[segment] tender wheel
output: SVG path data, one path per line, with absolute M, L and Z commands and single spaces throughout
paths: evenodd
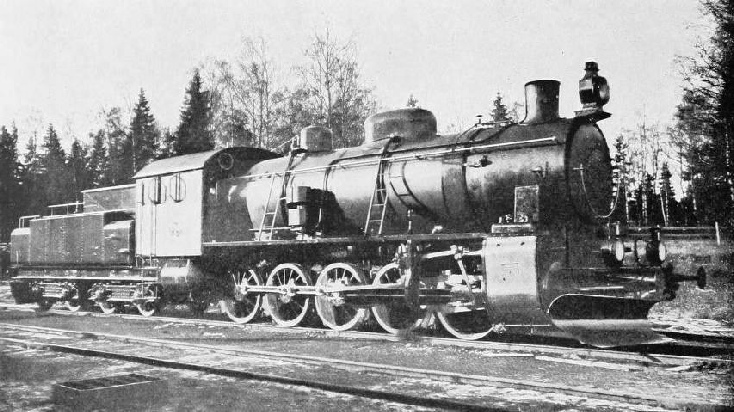
M 220 304 L 223 310 L 232 321 L 239 324 L 244 324 L 254 319 L 258 314 L 262 305 L 262 295 L 253 293 L 247 293 L 247 286 L 258 286 L 262 285 L 262 280 L 259 274 L 253 270 L 248 270 L 244 271 L 234 271 L 230 272 L 231 284 L 230 282 L 232 297 L 222 300 Z
M 420 309 L 416 310 L 412 308 L 403 301 L 397 300 L 388 304 L 376 305 L 372 307 L 372 311 L 378 324 L 387 332 L 393 334 L 400 334 L 407 329 L 417 327 L 428 314 L 425 309 Z M 400 273 L 398 263 L 391 263 L 382 267 L 377 273 L 373 282 L 375 285 L 379 284 L 398 283 L 400 280 Z
M 278 287 L 281 289 L 280 293 L 274 294 L 267 294 L 265 297 L 265 305 L 270 315 L 277 325 L 291 327 L 296 326 L 302 322 L 306 316 L 311 306 L 311 297 L 307 295 L 298 295 L 292 288 L 299 286 L 311 286 L 312 282 L 310 276 L 305 272 L 301 266 L 296 264 L 287 263 L 278 265 L 272 270 L 267 279 L 266 285 Z
M 144 302 L 140 303 L 136 303 L 135 306 L 141 315 L 145 317 L 149 317 L 153 315 L 160 310 L 161 292 L 160 288 L 154 286 L 150 286 L 145 290 L 144 297 L 156 297 L 157 299 L 153 301 Z
M 483 338 L 489 334 L 493 325 L 486 310 L 482 309 L 477 309 L 464 312 L 453 313 L 437 312 L 437 316 L 439 321 L 445 330 L 455 337 L 464 340 L 475 340 Z
M 118 309 L 118 306 L 113 303 L 105 301 L 98 301 L 97 305 L 103 313 L 107 314 L 111 314 L 115 313 Z
M 68 300 L 64 302 L 67 309 L 72 312 L 77 312 L 86 306 L 85 304 L 86 302 L 80 298 L 81 295 L 78 287 L 74 286 L 73 296 Z
M 49 310 L 54 304 L 55 303 L 53 300 L 45 299 L 41 298 L 37 303 L 37 305 L 38 305 L 36 310 L 39 312 L 45 312 Z
M 317 312 L 325 326 L 338 331 L 345 331 L 354 328 L 360 324 L 366 319 L 368 312 L 366 308 L 358 308 L 335 301 L 333 297 L 325 295 L 317 295 L 315 299 L 315 306 Z M 365 279 L 361 270 L 350 264 L 342 263 L 334 263 L 325 267 L 321 272 L 316 282 L 316 287 L 325 287 L 359 285 L 365 284 Z
M 82 303 L 77 300 L 70 300 L 65 302 L 65 305 L 67 309 L 71 312 L 77 312 L 81 310 L 83 306 Z
M 161 309 L 158 306 L 155 302 L 145 302 L 143 303 L 139 303 L 135 304 L 135 306 L 141 315 L 145 317 L 149 317 L 153 315 Z

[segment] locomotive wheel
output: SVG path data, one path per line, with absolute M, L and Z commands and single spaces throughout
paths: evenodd
M 366 320 L 368 312 L 366 308 L 357 308 L 347 304 L 336 305 L 330 297 L 322 295 L 315 297 L 315 308 L 324 325 L 334 330 L 341 331 L 351 330 Z M 365 284 L 365 279 L 361 270 L 351 264 L 343 263 L 334 263 L 326 266 L 321 272 L 316 282 L 316 287 L 361 285 Z
M 291 327 L 296 326 L 303 321 L 311 307 L 311 298 L 307 295 L 299 295 L 287 290 L 289 287 L 300 286 L 312 286 L 312 281 L 310 277 L 303 269 L 300 265 L 289 263 L 277 265 L 272 271 L 267 278 L 266 285 L 269 286 L 281 287 L 284 293 L 272 294 L 265 295 L 265 305 L 269 313 L 273 320 L 277 325 Z
M 388 304 L 376 305 L 372 307 L 372 311 L 378 324 L 387 332 L 393 334 L 400 334 L 407 329 L 417 327 L 428 314 L 425 309 L 414 309 L 402 300 L 397 300 Z M 400 279 L 400 273 L 398 263 L 391 263 L 382 267 L 376 274 L 373 284 L 399 283 Z
M 475 340 L 482 339 L 490 333 L 493 325 L 486 310 L 483 309 L 479 310 L 473 310 L 465 312 L 453 313 L 445 313 L 440 311 L 436 312 L 438 320 L 446 331 L 455 337 L 464 340 Z
M 246 293 L 246 286 L 258 286 L 263 284 L 262 279 L 258 273 L 251 269 L 243 271 L 234 271 L 230 272 L 232 282 L 230 285 L 233 296 L 221 301 L 221 306 L 223 310 L 232 321 L 239 324 L 244 324 L 254 319 L 258 314 L 262 305 L 262 295 L 258 294 Z
M 115 304 L 111 302 L 104 301 L 100 301 L 96 303 L 99 308 L 100 308 L 103 313 L 107 314 L 111 314 L 115 313 L 118 309 L 118 305 Z

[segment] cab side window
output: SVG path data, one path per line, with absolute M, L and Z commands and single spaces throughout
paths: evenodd
M 183 201 L 186 195 L 186 187 L 184 179 L 181 177 L 181 173 L 177 173 L 171 176 L 169 184 L 170 195 L 173 201 L 177 203 Z
M 137 198 L 137 203 L 143 205 L 145 205 L 146 201 L 145 190 L 146 186 L 144 180 L 141 180 L 138 187 L 139 188 L 137 193 L 138 197 Z
M 161 176 L 157 176 L 152 178 L 150 184 L 148 188 L 148 199 L 154 204 L 160 204 L 162 199 L 161 192 Z

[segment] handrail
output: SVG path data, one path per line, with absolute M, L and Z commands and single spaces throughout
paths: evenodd
M 537 145 L 550 145 L 558 143 L 558 139 L 555 135 L 550 137 L 534 139 L 522 141 L 494 143 L 460 148 L 453 148 L 424 153 L 415 153 L 400 155 L 394 155 L 384 160 L 389 163 L 413 159 L 425 159 L 439 157 L 449 154 L 466 152 L 473 153 L 483 150 L 502 149 L 516 149 L 530 147 L 534 147 Z M 366 159 L 349 162 L 347 158 L 344 163 L 338 163 L 332 166 L 317 166 L 300 169 L 292 169 L 289 173 L 293 174 L 325 170 L 331 167 L 340 168 L 376 164 L 382 161 L 379 153 L 370 153 L 370 158 Z M 243 176 L 244 179 L 251 179 L 281 175 L 283 172 L 266 172 Z
M 25 215 L 27 216 L 23 216 L 19 217 L 18 226 L 18 228 L 22 228 L 27 227 L 27 223 L 31 220 L 32 220 L 41 216 L 39 215 Z
M 73 203 L 69 203 L 50 205 L 46 207 L 51 210 L 51 215 L 54 215 L 54 211 L 59 209 L 66 208 L 66 214 L 69 214 L 69 208 L 72 207 L 76 208 L 78 211 L 81 206 L 83 206 L 83 203 L 79 202 L 71 202 Z

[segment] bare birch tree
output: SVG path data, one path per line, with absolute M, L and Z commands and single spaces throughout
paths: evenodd
M 371 94 L 371 90 L 363 86 L 360 81 L 359 67 L 356 57 L 356 48 L 352 42 L 340 43 L 327 30 L 323 36 L 315 34 L 310 47 L 306 51 L 307 63 L 298 69 L 302 83 L 302 87 L 307 93 L 310 109 L 315 113 L 315 118 L 333 131 L 335 140 L 335 147 L 351 146 L 361 142 L 363 131 L 363 121 L 373 111 L 375 106 Z
M 274 118 L 275 92 L 278 88 L 274 83 L 274 75 L 273 64 L 269 57 L 265 40 L 261 38 L 256 40 L 245 38 L 239 55 L 231 63 L 225 60 L 216 60 L 205 65 L 206 82 L 212 97 L 213 120 L 212 125 L 219 144 L 224 146 L 243 145 L 261 147 L 271 147 L 270 137 L 273 133 Z

